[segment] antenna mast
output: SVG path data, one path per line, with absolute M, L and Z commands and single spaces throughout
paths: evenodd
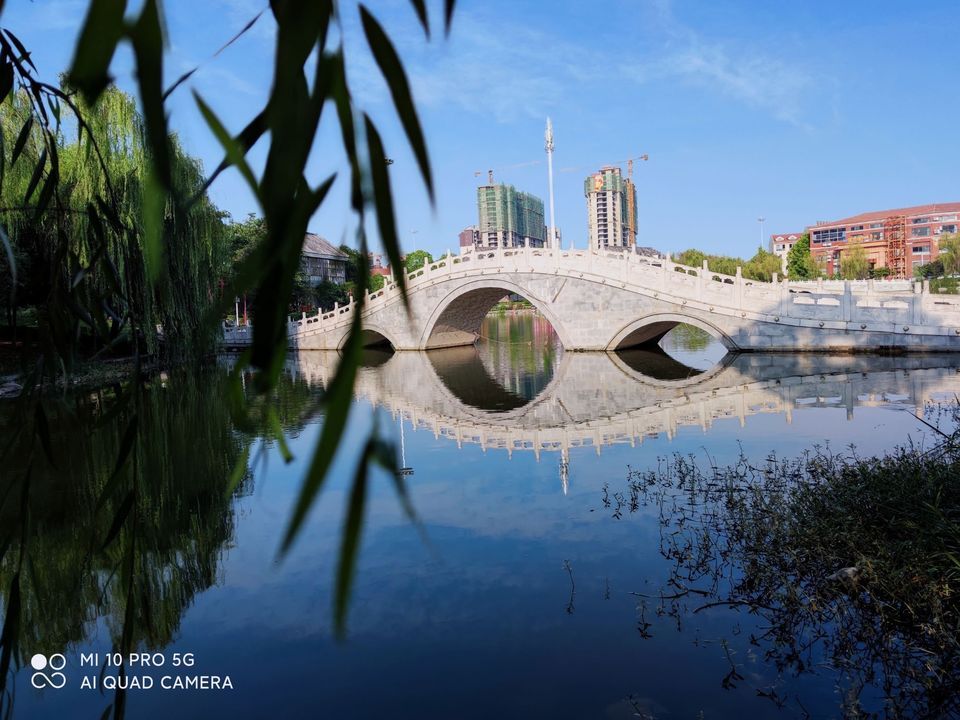
M 545 138 L 545 148 L 547 156 L 548 168 L 549 204 L 549 246 L 557 251 L 558 255 L 560 250 L 556 237 L 554 218 L 554 205 L 553 174 L 552 159 L 554 148 L 554 141 L 552 123 L 548 116 L 546 123 Z

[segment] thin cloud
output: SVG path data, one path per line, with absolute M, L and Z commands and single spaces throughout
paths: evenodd
M 803 70 L 778 59 L 755 53 L 736 53 L 720 44 L 704 45 L 698 43 L 655 62 L 625 66 L 625 75 L 639 83 L 661 80 L 678 79 L 697 84 L 767 112 L 777 119 L 806 128 L 804 109 L 817 85 L 814 78 Z
M 720 95 L 798 127 L 806 127 L 806 111 L 823 82 L 796 61 L 762 52 L 734 40 L 705 39 L 675 18 L 670 0 L 652 0 L 644 9 L 642 23 L 657 40 L 644 43 L 647 53 L 624 50 L 622 46 L 596 47 L 568 41 L 532 26 L 512 27 L 505 33 L 501 20 L 475 12 L 458 11 L 450 40 L 426 44 L 411 14 L 389 18 L 394 40 L 399 46 L 417 103 L 424 107 L 450 106 L 506 124 L 520 118 L 540 117 L 573 102 L 582 102 L 596 89 L 598 68 L 619 70 L 626 86 L 676 80 Z M 386 101 L 390 96 L 357 25 L 346 19 L 344 41 L 347 47 L 348 71 L 353 92 L 364 104 Z

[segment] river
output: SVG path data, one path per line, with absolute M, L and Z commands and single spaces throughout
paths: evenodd
M 368 352 L 334 470 L 291 553 L 280 559 L 279 544 L 323 421 L 321 395 L 338 358 L 317 351 L 290 358 L 273 403 L 293 458 L 285 464 L 279 444 L 263 427 L 239 427 L 226 406 L 231 356 L 201 374 L 175 371 L 153 380 L 141 409 L 135 457 L 143 482 L 137 489 L 137 537 L 125 532 L 101 549 L 112 520 L 95 506 L 98 492 L 111 478 L 126 425 L 101 414 L 112 398 L 109 388 L 48 406 L 54 467 L 36 460 L 25 505 L 7 502 L 0 513 L 0 527 L 13 527 L 29 506 L 28 567 L 21 566 L 21 656 L 63 654 L 65 687 L 53 688 L 28 664 L 13 673 L 13 718 L 97 718 L 117 697 L 102 683 L 117 674 L 107 655 L 125 628 L 153 660 L 125 671 L 143 686 L 126 691 L 126 717 L 521 718 L 716 718 L 837 717 L 850 704 L 848 675 L 824 664 L 800 674 L 780 666 L 763 635 L 764 619 L 741 608 L 673 606 L 665 596 L 676 591 L 677 558 L 667 551 L 679 525 L 631 481 L 641 470 L 664 468 L 675 453 L 707 466 L 799 456 L 817 447 L 876 455 L 901 442 L 933 443 L 934 406 L 960 393 L 960 359 L 944 356 L 726 355 L 719 343 L 687 326 L 665 337 L 661 349 L 605 354 L 563 352 L 547 322 L 521 313 L 489 316 L 478 346 L 425 353 Z M 345 640 L 332 633 L 332 601 L 342 524 L 356 457 L 372 426 L 396 445 L 419 524 L 405 517 L 390 478 L 378 469 L 372 479 Z M 248 443 L 251 469 L 234 492 L 226 494 L 228 476 Z M 854 689 L 865 710 L 882 710 L 882 691 L 869 684 Z M 17 554 L 10 551 L 0 565 L 5 610 Z M 208 689 L 164 687 L 191 678 Z M 137 599 L 135 617 L 125 615 L 131 586 Z

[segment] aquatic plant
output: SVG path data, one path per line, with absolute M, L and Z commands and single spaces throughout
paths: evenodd
M 759 616 L 761 629 L 750 639 L 779 672 L 799 673 L 833 671 L 844 694 L 848 715 L 875 714 L 891 717 L 942 717 L 960 713 L 960 483 L 960 434 L 953 432 L 931 450 L 908 444 L 877 458 L 862 458 L 853 449 L 841 454 L 820 447 L 796 460 L 771 457 L 756 465 L 743 455 L 733 466 L 704 465 L 692 456 L 673 456 L 654 470 L 631 473 L 626 492 L 604 498 L 616 517 L 649 505 L 658 510 L 661 528 L 660 552 L 670 565 L 669 578 L 657 593 L 643 595 L 659 613 L 681 621 L 707 609 L 722 607 Z M 881 707 L 860 706 L 872 694 L 884 698 Z M 743 680 L 733 663 L 726 684 Z M 770 689 L 757 690 L 779 703 L 786 702 Z M 955 427 L 960 411 L 954 409 L 951 422 Z

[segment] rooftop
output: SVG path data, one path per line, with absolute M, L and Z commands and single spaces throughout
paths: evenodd
M 304 256 L 344 259 L 348 258 L 347 254 L 317 234 L 311 233 L 307 233 L 302 247 L 302 251 Z
M 939 203 L 869 212 L 833 221 L 818 222 L 815 227 L 865 223 L 879 221 L 889 217 L 898 216 L 904 216 L 908 217 L 936 213 L 955 213 L 960 212 L 960 202 L 950 202 L 946 203 Z

